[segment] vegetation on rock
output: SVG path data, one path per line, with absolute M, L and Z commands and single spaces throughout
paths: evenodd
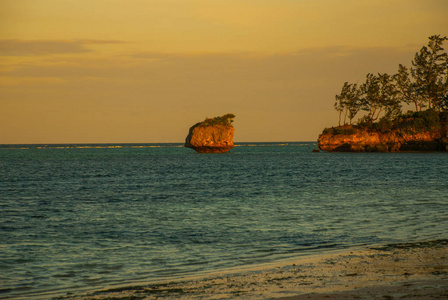
M 325 151 L 360 152 L 431 151 L 448 151 L 448 55 L 443 48 L 443 44 L 448 38 L 435 35 L 430 37 L 428 45 L 423 47 L 416 54 L 409 69 L 400 63 L 397 74 L 389 75 L 385 73 L 376 75 L 369 73 L 362 84 L 345 82 L 340 94 L 336 95 L 334 107 L 339 113 L 339 126 L 324 129 L 318 140 L 318 148 Z M 353 120 L 360 112 L 364 112 L 355 123 Z M 403 107 L 408 110 L 405 114 Z
M 359 130 L 365 130 L 376 131 L 381 133 L 394 132 L 406 134 L 415 134 L 430 131 L 436 131 L 442 129 L 440 128 L 448 123 L 448 111 L 442 111 L 440 112 L 433 109 L 429 109 L 427 110 L 414 112 L 409 110 L 407 113 L 401 114 L 391 119 L 387 117 L 383 117 L 377 122 L 371 123 L 368 118 L 361 118 L 356 125 L 347 125 L 329 128 L 325 128 L 322 133 L 324 134 L 341 135 L 348 135 L 355 134 L 359 128 Z
M 204 127 L 216 125 L 222 125 L 229 126 L 233 127 L 232 123 L 233 124 L 235 116 L 234 114 L 228 113 L 230 114 L 225 114 L 225 115 L 213 118 L 206 118 L 205 120 L 194 125 L 192 128 L 200 126 L 200 127 Z
M 339 125 L 352 125 L 353 120 L 361 110 L 367 113 L 357 121 L 357 126 L 364 128 L 385 130 L 403 126 L 418 130 L 424 128 L 429 129 L 428 125 L 436 119 L 439 114 L 438 112 L 448 111 L 448 54 L 444 51 L 443 44 L 448 38 L 436 35 L 429 37 L 428 46 L 424 46 L 415 55 L 410 69 L 400 64 L 397 74 L 389 75 L 385 73 L 376 75 L 370 73 L 366 75 L 365 82 L 361 84 L 344 82 L 341 93 L 335 96 L 336 100 L 334 106 L 339 113 Z M 415 112 L 409 112 L 403 115 L 402 108 L 404 104 L 411 105 L 415 108 Z M 414 124 L 407 124 L 414 119 Z M 424 113 L 425 108 L 428 112 Z

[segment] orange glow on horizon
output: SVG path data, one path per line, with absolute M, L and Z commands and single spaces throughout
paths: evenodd
M 230 112 L 235 114 L 235 141 L 315 141 L 322 128 L 334 125 L 338 120 L 333 108 L 334 97 L 343 82 L 360 80 L 369 72 L 395 72 L 400 63 L 409 65 L 414 53 L 427 42 L 427 37 L 434 34 L 448 35 L 448 2 L 444 0 L 421 1 L 417 0 L 389 0 L 386 10 L 384 1 L 326 0 L 308 1 L 206 0 L 136 0 L 131 3 L 123 0 L 100 0 L 89 2 L 75 0 L 57 1 L 40 0 L 28 1 L 3 0 L 0 4 L 0 143 L 56 143 L 183 142 L 190 126 L 200 120 Z

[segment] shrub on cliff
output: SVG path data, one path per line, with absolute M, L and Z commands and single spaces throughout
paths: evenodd
M 395 120 L 394 124 L 394 128 L 408 133 L 417 133 L 427 131 L 433 131 L 441 129 L 441 116 L 443 117 L 445 115 L 442 111 L 440 113 L 433 109 L 428 109 L 428 110 L 416 112 L 409 112 L 400 116 Z
M 439 113 L 433 109 L 429 109 L 425 111 L 415 112 L 413 116 L 414 118 L 414 128 L 416 132 L 428 131 L 439 130 L 440 128 L 440 120 Z
M 427 109 L 429 110 L 415 112 L 409 111 L 394 118 L 393 119 L 388 116 L 382 117 L 378 122 L 372 123 L 369 116 L 365 116 L 359 120 L 357 124 L 352 126 L 343 126 L 324 129 L 323 133 L 335 135 L 340 134 L 351 134 L 355 133 L 357 129 L 374 131 L 382 133 L 387 133 L 393 131 L 400 131 L 404 133 L 412 134 L 427 131 L 433 131 L 440 130 L 443 124 L 448 123 L 448 112 L 439 112 L 433 109 Z
M 230 113 L 225 115 L 213 118 L 206 118 L 205 120 L 194 125 L 193 127 L 197 127 L 199 126 L 204 127 L 216 125 L 223 125 L 233 127 L 232 123 L 234 122 L 235 115 Z
M 448 110 L 444 111 L 443 111 L 439 113 L 440 122 L 442 123 L 446 123 L 444 124 L 448 123 Z
M 323 134 L 342 135 L 351 135 L 356 133 L 356 129 L 350 126 L 349 127 L 345 126 L 341 127 L 336 127 L 326 128 L 323 130 Z
M 366 130 L 377 131 L 382 133 L 386 133 L 394 129 L 394 121 L 388 116 L 384 116 L 380 118 L 378 122 L 372 122 L 371 118 L 368 116 L 364 116 L 364 117 L 359 119 L 358 123 L 354 126 L 357 128 Z
M 394 123 L 393 122 L 388 116 L 383 116 L 378 122 L 374 124 L 374 129 L 382 133 L 386 133 L 391 131 L 393 128 Z

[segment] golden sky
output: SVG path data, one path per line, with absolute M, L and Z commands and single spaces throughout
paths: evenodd
M 15 143 L 120 143 L 183 142 L 190 126 L 205 118 L 230 113 L 235 114 L 235 142 L 264 141 L 315 141 L 324 127 L 337 125 L 338 117 L 333 108 L 334 95 L 340 92 L 343 83 L 362 81 L 367 73 L 385 72 L 393 74 L 401 63 L 409 66 L 415 52 L 427 43 L 427 38 L 435 34 L 448 35 L 448 1 L 444 0 L 271 0 L 0 0 L 0 144 Z

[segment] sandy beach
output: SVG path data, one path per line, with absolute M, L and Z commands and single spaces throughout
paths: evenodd
M 156 299 L 160 298 L 175 299 L 323 299 L 448 299 L 448 240 L 439 240 L 427 242 L 398 244 L 374 247 L 367 247 L 334 253 L 304 257 L 282 262 L 274 266 L 266 266 L 240 272 L 223 274 L 175 282 L 121 287 L 94 291 L 77 295 L 68 295 L 56 299 Z

